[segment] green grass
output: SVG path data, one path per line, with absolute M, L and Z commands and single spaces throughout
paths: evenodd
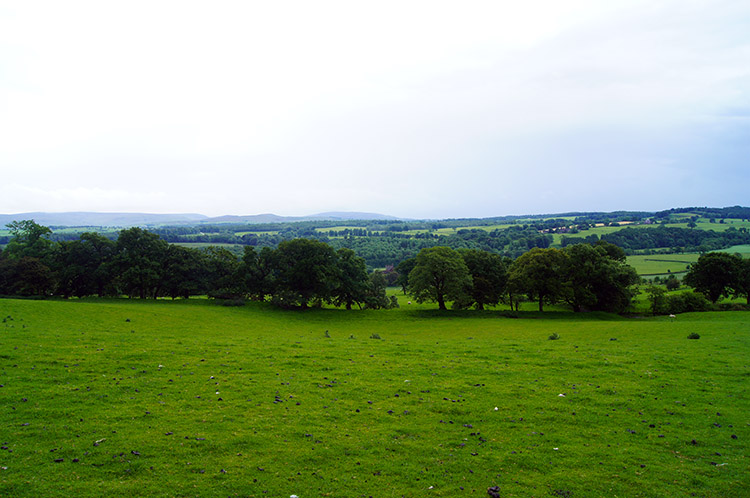
M 0 421 L 0 496 L 446 496 L 486 496 L 487 486 L 501 485 L 501 496 L 747 497 L 748 478 L 750 313 L 684 314 L 671 321 L 667 318 L 626 319 L 604 314 L 524 313 L 516 320 L 495 312 L 437 312 L 426 307 L 381 311 L 314 310 L 286 313 L 261 304 L 229 309 L 206 301 L 42 301 L 0 300 Z M 686 339 L 694 331 L 701 340 Z
M 635 268 L 638 274 L 642 276 L 649 275 L 657 275 L 680 274 L 686 272 L 689 265 L 697 261 L 700 255 L 696 253 L 682 253 L 680 254 L 635 255 L 627 257 L 627 263 Z
M 739 253 L 745 258 L 750 257 L 750 245 L 735 245 L 717 252 L 726 252 L 732 254 Z

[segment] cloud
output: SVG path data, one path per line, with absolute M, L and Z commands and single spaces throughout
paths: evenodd
M 521 2 L 382 2 L 372 5 L 348 2 L 222 2 L 214 6 L 196 2 L 31 2 L 4 6 L 0 16 L 0 159 L 4 183 L 0 210 L 111 209 L 251 214 L 270 211 L 292 214 L 337 210 L 375 211 L 417 217 L 480 216 L 522 212 L 667 207 L 662 201 L 697 205 L 696 197 L 734 205 L 743 199 L 734 187 L 749 179 L 743 172 L 750 74 L 750 7 L 735 1 Z M 661 183 L 680 182 L 682 193 L 662 194 Z M 601 189 L 604 184 L 630 189 L 622 194 Z M 638 184 L 648 177 L 659 186 Z

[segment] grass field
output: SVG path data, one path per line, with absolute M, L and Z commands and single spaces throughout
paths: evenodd
M 726 249 L 723 249 L 717 252 L 726 252 L 732 254 L 739 253 L 745 258 L 750 257 L 750 245 L 736 245 L 738 246 L 733 246 Z
M 0 413 L 0 496 L 380 496 L 486 496 L 488 486 L 500 485 L 502 497 L 689 497 L 742 497 L 750 490 L 749 456 L 750 313 L 683 314 L 673 321 L 666 318 L 627 319 L 603 314 L 523 313 L 517 320 L 496 312 L 440 312 L 413 308 L 385 311 L 314 310 L 289 313 L 258 304 L 229 309 L 208 301 L 0 301 Z M 685 338 L 695 331 L 701 340 Z
M 635 268 L 639 275 L 643 276 L 652 275 L 659 275 L 678 274 L 685 273 L 688 269 L 688 265 L 697 261 L 700 255 L 696 253 L 683 253 L 679 254 L 636 255 L 627 257 L 627 263 Z

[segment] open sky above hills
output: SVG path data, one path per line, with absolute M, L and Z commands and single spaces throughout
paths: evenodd
M 415 218 L 480 217 L 508 214 L 576 211 L 655 210 L 677 206 L 746 204 L 750 177 L 750 3 L 726 0 L 462 2 L 167 2 L 27 1 L 0 5 L 0 213 L 63 211 L 198 212 L 208 215 L 266 213 L 297 215 L 326 211 L 368 211 Z

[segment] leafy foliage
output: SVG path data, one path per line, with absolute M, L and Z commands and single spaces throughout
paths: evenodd
M 461 301 L 466 299 L 466 295 L 471 285 L 471 278 L 465 262 L 459 253 L 448 247 L 436 247 L 421 250 L 417 256 L 415 268 L 409 273 L 409 293 L 420 303 L 427 301 L 436 302 L 440 310 L 446 310 L 446 300 L 456 300 Z

